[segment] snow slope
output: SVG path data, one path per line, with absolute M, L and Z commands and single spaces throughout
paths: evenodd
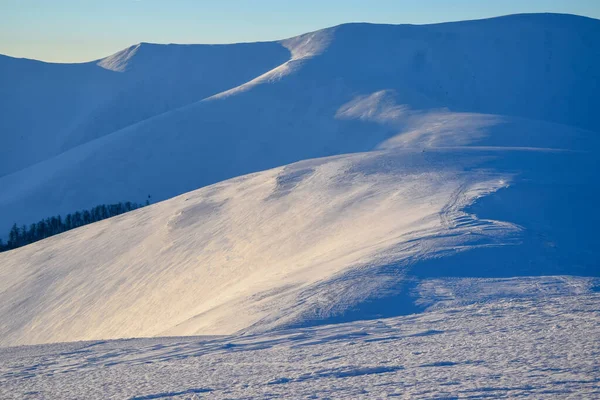
M 597 311 L 600 305 L 600 294 L 585 290 L 599 281 L 561 277 L 553 279 L 449 281 L 451 287 L 465 286 L 460 303 L 416 315 L 311 328 L 292 329 L 260 335 L 141 339 L 28 346 L 0 349 L 0 396 L 4 399 L 191 399 L 306 398 L 351 399 L 392 397 L 434 399 L 447 398 L 585 398 L 599 398 L 600 319 Z M 491 301 L 463 304 L 464 299 L 474 298 L 470 293 L 490 293 L 490 288 L 496 297 Z M 531 297 L 521 297 L 526 291 Z
M 261 43 L 226 45 L 160 45 L 141 43 L 104 59 L 82 64 L 57 64 L 0 56 L 0 130 L 4 144 L 0 150 L 0 176 L 7 174 L 52 157 L 71 148 L 148 118 L 196 101 L 236 86 L 275 67 L 289 58 L 289 52 L 278 43 Z
M 598 195 L 597 155 L 580 152 L 527 148 L 461 147 L 420 150 L 398 149 L 310 160 L 222 182 L 124 215 L 74 230 L 0 255 L 0 345 L 165 335 L 230 334 L 240 331 L 257 332 L 288 326 L 415 312 L 409 289 L 422 278 L 457 276 L 483 277 L 529 275 L 598 275 L 597 228 L 600 221 L 588 199 Z M 530 199 L 518 212 L 505 216 L 519 198 Z M 511 195 L 486 204 L 486 197 L 497 191 Z M 553 210 L 564 214 L 551 219 L 543 213 Z M 478 198 L 476 215 L 467 209 Z M 513 264 L 503 262 L 504 253 Z
M 273 43 L 226 46 L 168 46 L 141 44 L 93 64 L 64 66 L 9 59 L 0 68 L 9 68 L 4 77 L 31 64 L 40 70 L 2 86 L 2 114 L 7 146 L 1 155 L 0 178 L 0 229 L 5 232 L 14 222 L 27 223 L 52 215 L 117 201 L 142 201 L 150 194 L 155 202 L 236 176 L 311 158 L 382 148 L 467 145 L 493 145 L 566 148 L 576 150 L 594 148 L 598 142 L 599 121 L 590 111 L 600 104 L 597 89 L 600 73 L 600 54 L 596 44 L 600 36 L 600 24 L 597 20 L 567 15 L 513 15 L 487 20 L 421 26 L 348 24 Z M 82 78 L 57 90 L 62 78 L 45 74 L 45 70 Z M 32 75 L 42 82 L 27 86 Z M 52 94 L 58 95 L 50 108 L 47 103 Z M 41 115 L 28 119 L 32 109 Z M 23 130 L 22 137 L 9 133 Z
M 424 26 L 343 25 L 271 44 L 239 45 L 248 51 L 264 45 L 272 57 L 259 58 L 251 75 L 224 76 L 195 102 L 146 118 L 141 114 L 165 97 L 148 95 L 148 103 L 118 119 L 114 113 L 144 91 L 123 93 L 123 103 L 109 102 L 98 120 L 127 125 L 113 132 L 82 121 L 80 134 L 58 136 L 69 149 L 0 178 L 0 228 L 103 203 L 151 198 L 163 202 L 0 254 L 0 346 L 149 336 L 249 334 L 335 322 L 399 316 L 420 311 L 433 303 L 453 303 L 455 294 L 477 288 L 469 301 L 485 301 L 496 294 L 477 280 L 517 277 L 519 299 L 531 284 L 544 287 L 548 276 L 599 276 L 597 247 L 600 218 L 591 200 L 600 196 L 597 118 L 592 111 L 597 103 L 599 21 L 564 15 L 520 15 L 488 20 Z M 185 87 L 193 65 L 186 63 L 189 53 L 220 51 L 226 60 L 232 47 L 154 46 L 141 44 L 95 64 L 68 67 L 87 68 L 105 76 L 147 76 L 150 87 L 162 72 L 187 67 L 180 83 L 164 87 Z M 211 56 L 215 75 L 224 63 Z M 181 102 L 193 101 L 183 88 Z

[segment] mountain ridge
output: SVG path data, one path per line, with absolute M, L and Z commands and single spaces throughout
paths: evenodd
M 20 247 L 0 252 L 0 398 L 127 398 L 240 397 L 502 397 L 592 397 L 599 393 L 600 269 L 598 199 L 600 195 L 600 122 L 594 112 L 600 107 L 600 21 L 573 16 L 525 14 L 471 21 L 423 25 L 345 24 L 274 42 L 221 45 L 164 45 L 140 43 L 93 63 L 61 65 L 0 59 L 0 237 L 14 221 L 20 225 L 59 214 L 53 219 L 11 236 Z M 89 213 L 65 215 L 100 204 Z
M 278 42 L 225 46 L 152 46 L 145 62 L 127 60 L 130 71 L 121 73 L 99 69 L 103 73 L 123 79 L 133 75 L 133 86 L 115 98 L 109 90 L 89 104 L 101 104 L 103 98 L 111 100 L 85 115 L 60 139 L 49 133 L 18 146 L 41 153 L 55 148 L 58 154 L 0 176 L 0 184 L 8 189 L 0 197 L 0 225 L 6 232 L 11 225 L 105 203 L 145 200 L 149 194 L 157 201 L 234 176 L 310 158 L 392 146 L 489 145 L 591 148 L 597 142 L 598 120 L 585 110 L 600 102 L 593 83 L 600 82 L 600 52 L 588 50 L 592 39 L 600 36 L 600 22 L 590 19 L 581 25 L 579 17 L 522 15 L 470 22 L 412 26 L 355 24 L 325 29 Z M 200 64 L 183 62 L 209 52 L 216 55 L 204 75 L 197 73 Z M 5 149 L 5 167 L 14 158 L 24 162 L 23 155 L 9 144 Z M 64 198 L 50 192 L 56 184 L 72 193 Z M 222 63 L 251 54 L 252 71 L 246 62 Z M 160 77 L 178 70 L 185 71 L 174 81 Z M 155 180 L 168 171 L 174 182 Z M 41 209 L 36 199 L 42 197 L 50 199 Z M 28 218 L 18 213 L 27 203 Z M 188 77 L 197 75 L 194 86 L 189 84 Z M 578 137 L 577 143 L 563 138 Z M 55 183 L 45 181 L 48 175 Z
M 70 148 L 52 157 L 0 177 L 0 228 L 108 202 L 152 200 L 156 205 L 70 231 L 0 255 L 0 346 L 138 336 L 255 333 L 286 328 L 417 312 L 432 299 L 412 296 L 424 278 L 438 282 L 427 292 L 434 296 L 454 277 L 485 278 L 560 275 L 597 276 L 594 227 L 600 224 L 587 199 L 600 195 L 597 177 L 599 130 L 589 108 L 600 101 L 592 83 L 600 78 L 600 52 L 587 51 L 590 38 L 600 38 L 600 21 L 583 26 L 571 18 L 521 16 L 482 21 L 421 26 L 344 25 L 272 43 L 231 46 L 134 46 L 104 61 L 118 72 L 88 65 L 104 77 L 134 78 L 116 99 L 107 88 L 105 95 L 110 101 L 79 123 L 81 135 L 71 136 Z M 203 67 L 206 74 L 194 77 L 197 87 L 188 85 L 187 77 Z M 127 125 L 111 132 L 98 121 Z M 170 97 L 175 102 L 165 108 L 158 103 Z M 163 77 L 183 72 L 175 83 Z M 553 215 L 553 225 L 548 225 L 546 215 Z M 176 86 L 181 92 L 163 92 Z
M 598 21 L 599 19 L 583 15 L 570 13 L 548 12 L 541 12 L 537 13 L 518 13 L 464 20 L 458 20 L 418 24 L 404 23 L 392 24 L 394 23 L 383 23 L 364 21 L 360 21 L 346 22 L 303 33 L 293 36 L 279 39 L 252 41 L 238 41 L 223 43 L 190 43 L 170 42 L 166 43 L 141 41 L 133 44 L 106 56 L 86 61 L 74 62 L 66 62 L 46 61 L 28 57 L 17 57 L 0 53 L 0 57 L 4 57 L 19 60 L 24 60 L 35 61 L 47 64 L 57 64 L 62 65 L 81 64 L 96 63 L 101 61 L 123 51 L 142 45 L 175 46 L 214 46 L 222 46 L 239 44 L 266 43 L 280 42 L 310 33 L 328 30 L 347 25 L 372 25 L 395 26 L 426 26 L 439 25 L 474 22 L 493 20 L 507 18 L 530 17 L 535 16 L 549 18 L 563 18 L 568 17 Z
M 411 283 L 433 278 L 482 277 L 570 275 L 598 277 L 593 229 L 600 220 L 585 200 L 600 193 L 600 186 L 593 176 L 598 160 L 593 154 L 542 149 L 459 147 L 451 148 L 393 149 L 315 159 L 231 179 L 135 211 L 55 236 L 0 255 L 0 288 L 1 346 L 146 336 L 253 333 L 333 321 L 353 309 L 353 319 L 369 319 L 386 312 L 390 316 L 416 312 Z M 554 215 L 552 226 L 544 223 L 547 212 Z M 381 306 L 372 310 L 367 305 L 373 301 Z M 520 209 L 507 214 L 519 200 Z M 588 240 L 573 238 L 588 233 Z

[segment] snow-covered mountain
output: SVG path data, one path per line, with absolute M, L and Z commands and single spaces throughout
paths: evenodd
M 0 254 L 0 346 L 147 336 L 250 333 L 280 328 L 408 314 L 446 298 L 456 277 L 487 278 L 526 276 L 598 276 L 597 227 L 600 221 L 591 201 L 600 195 L 598 152 L 600 126 L 594 112 L 600 102 L 597 84 L 600 77 L 600 21 L 567 15 L 519 15 L 486 20 L 421 26 L 348 24 L 277 42 L 223 46 L 137 45 L 93 64 L 55 65 L 25 60 L 1 59 L 1 68 L 21 76 L 2 86 L 3 122 L 20 135 L 9 135 L 2 154 L 4 176 L 0 177 L 0 228 L 103 203 L 147 198 L 166 201 Z M 591 284 L 578 289 L 583 294 L 594 291 Z M 572 287 L 564 284 L 561 294 L 570 295 Z
M 105 203 L 152 200 L 154 204 L 0 254 L 0 398 L 196 398 L 205 394 L 215 398 L 384 398 L 392 395 L 415 398 L 503 397 L 598 398 L 600 346 L 600 253 L 596 201 L 600 196 L 600 123 L 594 111 L 600 107 L 600 21 L 568 15 L 541 14 L 422 26 L 347 24 L 276 42 L 215 46 L 138 44 L 102 60 L 69 66 L 0 56 L 0 238 L 14 221 L 20 224 Z
M 162 200 L 221 180 L 305 159 L 381 148 L 468 145 L 496 145 L 588 149 L 596 146 L 600 126 L 592 111 L 600 104 L 597 87 L 600 82 L 599 21 L 570 15 L 538 15 L 518 15 L 486 20 L 420 26 L 355 24 L 342 25 L 278 42 L 218 46 L 136 45 L 108 58 L 87 64 L 64 65 L 6 58 L 0 59 L 0 93 L 3 145 L 0 151 L 0 229 L 6 232 L 12 223 L 26 224 L 48 216 L 120 201 Z
M 30 60 L 0 56 L 0 103 L 3 117 L 0 121 L 0 131 L 6 132 L 0 152 L 0 176 L 48 159 L 74 147 L 154 116 L 196 101 L 243 83 L 277 66 L 289 57 L 289 52 L 276 43 L 261 43 L 226 45 L 158 45 L 141 43 L 102 60 L 80 64 L 53 64 Z
M 410 289 L 423 278 L 524 276 L 529 275 L 598 275 L 597 235 L 595 231 L 600 219 L 588 199 L 598 197 L 597 154 L 559 150 L 500 147 L 466 147 L 419 150 L 397 149 L 311 160 L 229 180 L 114 218 L 81 228 L 0 255 L 0 344 L 8 345 L 129 337 L 169 335 L 228 334 L 339 320 L 362 319 L 385 314 L 398 315 L 416 311 Z

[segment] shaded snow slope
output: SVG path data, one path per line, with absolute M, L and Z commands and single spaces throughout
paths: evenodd
M 81 228 L 0 255 L 0 344 L 7 345 L 158 335 L 228 334 L 240 331 L 251 332 L 327 320 L 352 309 L 357 319 L 374 316 L 360 306 L 368 300 L 389 296 L 391 310 L 376 310 L 396 315 L 412 311 L 399 303 L 413 280 L 423 274 L 446 277 L 461 273 L 461 267 L 444 275 L 426 266 L 443 256 L 465 257 L 488 276 L 528 274 L 529 256 L 565 261 L 537 270 L 536 275 L 563 274 L 597 275 L 598 255 L 594 248 L 598 217 L 584 201 L 578 202 L 579 220 L 540 226 L 536 214 L 524 219 L 484 219 L 515 203 L 486 205 L 475 215 L 464 210 L 477 199 L 497 191 L 518 193 L 530 183 L 540 184 L 546 191 L 531 208 L 564 208 L 576 201 L 598 195 L 597 157 L 581 152 L 532 149 L 468 147 L 420 150 L 399 149 L 310 160 L 226 181 L 114 218 Z M 518 247 L 526 257 L 509 267 L 477 252 Z M 566 184 L 572 186 L 571 199 L 559 196 Z M 572 241 L 567 235 L 591 236 L 588 240 Z
M 290 52 L 278 43 L 261 43 L 226 45 L 158 45 L 142 43 L 97 62 L 77 64 L 54 64 L 0 56 L 0 129 L 3 145 L 0 149 L 0 176 L 42 161 L 71 148 L 140 121 L 239 85 L 275 67 L 290 58 Z
M 280 398 L 304 399 L 309 398 L 347 399 L 400 397 L 405 398 L 543 398 L 562 399 L 599 397 L 600 319 L 597 311 L 600 306 L 600 294 L 584 290 L 594 281 L 563 277 L 551 280 L 543 279 L 519 279 L 470 282 L 465 284 L 464 298 L 469 299 L 493 289 L 494 300 L 469 304 L 461 303 L 416 315 L 311 328 L 293 329 L 261 335 L 214 337 L 159 338 L 43 345 L 0 349 L 0 396 L 4 399 L 191 399 L 207 397 L 213 399 Z M 531 288 L 532 297 L 522 297 L 515 289 Z M 433 282 L 424 282 L 424 286 L 442 289 L 447 287 Z M 449 286 L 455 288 L 462 285 L 462 281 L 449 281 Z
M 97 140 L 14 174 L 0 178 L 0 211 L 0 225 L 7 233 L 13 223 L 30 223 L 51 215 L 68 213 L 99 204 L 107 204 L 127 200 L 142 202 L 150 195 L 152 203 L 252 171 L 263 170 L 297 161 L 313 155 L 326 156 L 330 154 L 355 152 L 376 147 L 387 149 L 402 147 L 421 149 L 430 146 L 488 145 L 569 149 L 594 149 L 599 140 L 595 133 L 555 124 L 485 115 L 463 114 L 440 112 L 412 116 L 404 121 L 386 121 L 381 125 L 358 117 L 350 119 L 349 109 L 355 102 L 341 108 L 331 130 L 322 130 L 328 123 L 314 113 L 284 131 L 272 129 L 293 116 L 292 98 L 287 104 L 274 99 L 267 115 L 249 124 L 246 118 L 231 118 L 231 110 L 253 119 L 261 113 L 251 104 L 252 97 L 246 93 L 226 100 L 204 103 L 201 108 L 185 116 L 186 123 L 171 131 L 172 118 L 167 116 L 155 120 L 143 130 L 132 128 Z M 388 136 L 382 130 L 395 131 L 401 123 L 407 128 L 401 134 Z M 315 103 L 306 98 L 304 104 Z M 245 98 L 243 104 L 231 104 L 240 101 Z M 376 112 L 370 108 L 362 112 Z M 193 131 L 205 129 L 201 134 Z M 242 111 L 251 106 L 251 111 Z
M 117 95 L 97 78 L 85 78 L 108 93 L 88 96 L 95 104 L 67 115 L 78 119 L 61 135 L 54 128 L 41 130 L 18 124 L 29 114 L 13 98 L 41 98 L 22 89 L 30 87 L 17 79 L 7 87 L 3 133 L 23 128 L 32 135 L 14 145 L 19 135 L 8 134 L 4 172 L 15 172 L 0 178 L 0 229 L 5 232 L 13 222 L 28 223 L 48 216 L 121 200 L 142 201 L 149 195 L 158 201 L 232 177 L 309 158 L 364 151 L 376 148 L 475 145 L 550 147 L 576 150 L 593 148 L 598 142 L 599 121 L 589 110 L 597 108 L 600 55 L 596 43 L 600 36 L 600 21 L 571 15 L 519 15 L 486 20 L 421 26 L 350 24 L 318 31 L 279 42 L 228 46 L 168 46 L 141 44 L 94 64 L 67 66 L 35 64 L 60 71 L 64 68 L 87 68 L 107 79 L 119 79 Z M 41 104 L 31 105 L 36 112 L 64 115 Z M 51 127 L 50 116 L 28 118 Z M 73 88 L 80 95 L 86 86 L 74 78 Z M 74 98 L 66 93 L 52 103 L 61 108 L 61 98 Z M 48 159 L 53 153 L 69 149 L 64 153 Z M 42 162 L 26 168 L 34 159 Z M 50 85 L 45 81 L 32 87 Z M 46 79 L 39 72 L 36 79 Z

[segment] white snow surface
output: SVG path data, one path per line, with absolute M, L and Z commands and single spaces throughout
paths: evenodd
M 0 255 L 0 345 L 11 345 L 152 336 L 232 334 L 238 332 L 260 332 L 288 326 L 300 326 L 356 314 L 355 319 L 370 318 L 370 311 L 360 306 L 369 300 L 390 297 L 379 313 L 397 315 L 416 311 L 404 302 L 413 281 L 428 277 L 466 276 L 481 277 L 554 274 L 597 275 L 598 255 L 594 248 L 596 236 L 591 229 L 599 222 L 586 199 L 599 188 L 592 178 L 596 157 L 587 153 L 526 148 L 469 147 L 420 150 L 399 149 L 315 159 L 235 178 L 114 218 L 74 230 Z M 572 185 L 575 193 L 564 201 L 578 208 L 555 217 L 550 227 L 545 213 L 567 207 L 560 201 L 567 185 Z M 503 206 L 513 211 L 516 201 L 522 206 L 506 220 L 483 218 L 488 214 L 504 217 Z M 497 191 L 518 197 L 498 198 L 490 206 L 481 200 Z M 478 215 L 467 208 L 479 199 Z M 544 185 L 529 194 L 531 181 Z M 570 240 L 590 229 L 589 237 Z M 564 172 L 548 175 L 551 166 Z
M 229 45 L 159 45 L 143 43 L 93 63 L 62 65 L 0 57 L 0 130 L 3 140 L 0 155 L 0 232 L 7 232 L 13 223 L 28 224 L 49 216 L 119 201 L 159 201 L 226 179 L 311 158 L 366 151 L 376 148 L 469 145 L 495 145 L 587 149 L 598 145 L 599 120 L 589 112 L 600 105 L 597 88 L 600 83 L 600 21 L 570 15 L 540 14 L 421 26 L 398 25 L 347 24 L 276 42 Z
M 411 257 L 430 256 L 448 246 L 464 245 L 472 233 L 502 238 L 520 229 L 512 224 L 479 219 L 460 210 L 474 199 L 508 185 L 511 175 L 465 169 L 483 161 L 486 155 L 459 154 L 449 151 L 427 153 L 402 151 L 368 153 L 307 161 L 219 183 L 131 213 L 82 228 L 0 255 L 0 344 L 7 345 L 162 335 L 230 334 L 259 324 L 260 330 L 291 323 L 316 310 L 321 313 L 371 293 L 386 282 L 374 279 L 360 290 L 348 290 L 353 281 L 339 282 L 337 291 L 349 293 L 332 302 L 334 285 L 319 284 L 337 277 L 344 270 L 397 262 Z
M 600 348 L 598 214 L 595 204 L 600 195 L 598 105 L 600 21 L 575 16 L 544 14 L 422 26 L 354 24 L 343 25 L 276 42 L 217 46 L 140 44 L 93 63 L 62 65 L 0 57 L 0 131 L 6 139 L 0 149 L 0 229 L 105 203 L 152 199 L 153 205 L 64 233 L 0 255 L 0 398 L 310 398 L 469 398 L 598 398 Z
M 0 348 L 0 396 L 4 399 L 193 399 L 304 398 L 327 399 L 417 398 L 421 399 L 476 398 L 513 398 L 591 399 L 600 397 L 600 340 L 599 294 L 586 292 L 585 287 L 600 283 L 595 280 L 566 277 L 480 280 L 453 280 L 446 283 L 453 288 L 462 287 L 469 288 L 456 298 L 458 303 L 416 315 L 307 328 L 290 329 L 266 334 L 216 337 L 184 337 L 85 342 L 4 348 Z M 468 293 L 473 289 L 479 292 L 494 291 L 496 296 L 485 301 Z M 512 297 L 516 287 L 526 287 L 527 296 Z M 442 289 L 446 285 L 425 281 L 423 285 Z M 477 302 L 465 304 L 468 298 Z

